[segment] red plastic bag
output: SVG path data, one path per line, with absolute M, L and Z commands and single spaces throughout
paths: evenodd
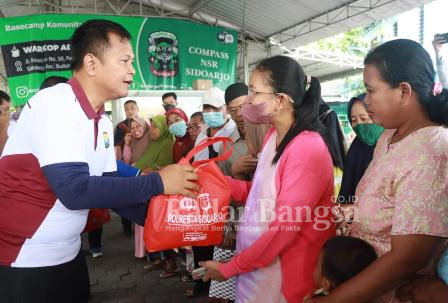
M 208 160 L 195 161 L 192 165 L 199 177 L 198 182 L 202 189 L 196 199 L 187 198 L 182 195 L 160 195 L 151 199 L 149 206 L 144 228 L 144 241 L 147 250 L 151 252 L 171 249 L 186 246 L 200 246 L 217 245 L 222 242 L 224 223 L 229 209 L 230 197 L 230 189 L 227 181 L 215 161 L 228 159 L 232 154 L 233 146 L 228 149 L 228 145 L 233 143 L 231 139 L 226 137 L 214 137 L 206 139 L 199 144 L 183 158 L 179 161 L 179 164 L 186 164 L 200 151 L 217 142 L 223 142 L 225 153 L 218 157 Z
M 109 209 L 99 208 L 94 208 L 89 210 L 88 216 L 85 228 L 84 228 L 83 232 L 89 232 L 94 230 L 100 227 L 104 224 L 110 221 L 111 217 L 110 216 Z

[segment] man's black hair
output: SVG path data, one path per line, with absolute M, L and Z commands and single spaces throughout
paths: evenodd
M 202 112 L 198 111 L 198 112 L 193 113 L 190 118 L 190 120 L 195 117 L 200 117 L 203 122 L 203 116 Z
M 108 20 L 100 19 L 93 19 L 85 22 L 79 27 L 75 31 L 71 38 L 72 62 L 72 69 L 76 71 L 82 67 L 85 55 L 90 53 L 92 54 L 101 60 L 104 53 L 110 45 L 109 34 L 116 34 L 123 40 L 130 40 L 131 38 L 130 34 L 122 25 Z
M 128 100 L 124 103 L 124 107 L 129 104 L 135 104 L 137 107 L 137 102 L 134 100 Z
M 164 98 L 173 97 L 177 102 L 177 97 L 176 93 L 172 92 L 168 92 L 162 95 L 162 100 L 166 99 Z

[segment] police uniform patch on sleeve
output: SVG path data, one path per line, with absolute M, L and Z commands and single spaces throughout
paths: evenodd
M 108 132 L 103 132 L 103 135 L 104 145 L 106 149 L 110 146 L 110 142 Z

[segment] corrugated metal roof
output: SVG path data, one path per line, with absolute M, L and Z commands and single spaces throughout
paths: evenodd
M 224 0 L 172 0 L 167 2 L 177 3 L 191 7 L 198 5 L 198 14 L 206 14 L 231 24 L 242 31 L 245 31 L 261 39 L 273 36 L 283 36 L 282 40 L 288 40 L 302 31 L 304 32 L 299 40 L 302 44 L 335 34 L 385 18 L 425 4 L 433 0 L 322 0 L 318 1 L 300 0 Z M 153 3 L 156 1 L 147 1 Z
M 211 1 L 202 7 L 201 11 L 217 16 L 227 21 L 236 25 L 243 30 L 245 30 L 259 37 L 265 38 L 292 26 L 302 20 L 306 20 L 345 4 L 352 2 L 352 0 L 339 1 L 329 0 L 314 1 L 280 0 L 275 1 L 269 0 L 245 0 L 241 1 L 235 0 L 229 0 L 225 1 Z
M 267 56 L 265 48 L 265 42 L 272 38 L 291 49 L 314 41 L 386 18 L 423 5 L 434 0 L 321 0 L 317 1 L 303 0 L 157 0 L 150 0 L 114 1 L 98 0 L 94 1 L 82 0 L 43 1 L 27 0 L 0 0 L 1 13 L 6 16 L 31 14 L 49 12 L 75 12 L 70 7 L 75 7 L 77 13 L 99 13 L 114 14 L 113 4 L 120 8 L 127 8 L 120 13 L 127 15 L 155 15 L 163 11 L 164 15 L 192 18 L 199 21 L 222 25 L 237 29 L 247 39 L 251 40 L 248 53 L 249 63 L 253 65 Z M 312 65 L 315 73 L 323 76 L 327 72 L 331 72 L 348 69 L 333 66 L 316 70 L 316 65 Z M 271 46 L 271 55 L 282 54 L 281 49 L 277 46 Z M 55 9 L 55 4 L 65 3 L 65 8 Z
M 422 6 L 427 3 L 433 0 L 380 0 L 376 1 L 364 0 L 359 1 L 351 1 L 351 5 L 332 10 L 329 13 L 313 19 L 309 19 L 304 22 L 300 21 L 294 26 L 275 35 L 276 38 L 291 47 L 295 47 L 299 45 L 303 45 L 310 42 L 339 33 L 344 32 L 350 29 L 370 24 L 375 21 L 380 20 L 404 12 L 413 8 Z M 309 28 L 302 29 L 303 25 L 308 25 Z M 287 37 L 289 36 L 298 36 L 297 38 Z M 301 29 L 302 33 L 299 35 Z
M 259 50 L 265 46 L 266 41 L 273 39 L 291 49 L 327 37 L 389 17 L 423 5 L 433 0 L 322 0 L 318 1 L 300 0 L 204 0 L 179 0 L 174 1 L 190 7 L 197 7 L 197 14 L 204 14 L 226 22 L 239 30 L 248 39 L 255 38 L 255 44 L 249 45 L 248 52 L 249 62 L 252 66 L 267 56 L 267 52 Z M 349 72 L 350 68 L 327 64 L 318 64 L 310 62 L 304 66 L 306 71 L 318 76 L 322 76 L 344 72 Z M 277 46 L 271 46 L 271 55 L 282 54 L 281 49 Z M 308 63 L 300 60 L 301 64 Z M 242 63 L 240 59 L 239 64 L 240 68 Z
M 310 1 L 292 1 L 301 4 L 308 13 L 307 17 L 300 19 L 279 31 L 269 32 L 266 38 L 272 38 L 279 42 L 284 46 L 292 49 L 320 39 L 344 32 L 351 29 L 367 25 L 373 22 L 404 12 L 413 8 L 422 6 L 433 0 L 379 0 L 375 1 L 365 0 L 360 1 L 319 1 L 313 2 L 315 8 L 308 8 L 306 4 Z M 315 76 L 325 76 L 329 74 L 337 74 L 350 71 L 350 68 L 337 66 L 329 64 L 317 65 L 321 68 L 310 68 L 304 67 L 305 70 Z M 248 55 L 250 64 L 255 64 L 266 57 L 267 55 L 254 50 L 254 47 L 249 47 L 249 53 Z M 273 11 L 276 15 L 289 16 L 292 12 L 285 12 L 284 8 L 280 7 Z M 271 46 L 271 55 L 283 53 L 277 46 Z M 318 10 L 321 16 L 313 18 L 308 16 L 317 16 L 309 12 Z M 339 5 L 348 4 L 350 6 L 342 7 Z M 367 9 L 373 3 L 374 8 Z M 303 60 L 298 60 L 304 66 Z M 338 2 L 339 6 L 333 5 Z

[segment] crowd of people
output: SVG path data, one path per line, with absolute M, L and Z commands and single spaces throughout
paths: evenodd
M 43 84 L 40 91 L 27 102 L 17 122 L 8 127 L 10 99 L 4 91 L 0 93 L 0 296 L 6 302 L 87 302 L 89 297 L 89 278 L 80 240 L 90 209 L 111 209 L 121 215 L 124 234 L 135 236 L 135 257 L 146 259 L 145 270 L 160 270 L 160 279 L 179 277 L 181 281 L 191 281 L 191 271 L 203 266 L 206 275 L 186 291 L 185 297 L 203 296 L 206 302 L 300 302 L 313 303 L 397 302 L 448 303 L 448 94 L 440 36 L 436 35 L 433 43 L 436 55 L 439 84 L 430 56 L 422 46 L 412 40 L 398 39 L 384 43 L 371 50 L 366 57 L 363 75 L 366 92 L 348 101 L 347 115 L 356 137 L 348 148 L 336 114 L 322 99 L 319 80 L 306 74 L 298 62 L 288 56 L 274 56 L 261 61 L 252 72 L 249 84 L 235 83 L 222 90 L 216 87 L 207 90 L 202 98 L 202 110 L 189 116 L 178 105 L 177 95 L 172 91 L 161 96 L 165 114 L 145 119 L 139 116 L 138 102 L 130 99 L 124 103 L 125 120 L 114 127 L 104 113 L 104 102 L 127 96 L 135 71 L 132 65 L 134 56 L 128 31 L 119 24 L 104 20 L 90 20 L 81 25 L 72 36 L 73 76 L 69 79 L 54 76 Z M 243 216 L 227 221 L 222 244 L 214 246 L 197 246 L 147 253 L 143 241 L 143 226 L 150 198 L 162 194 L 179 194 L 194 198 L 200 190 L 193 166 L 176 164 L 203 140 L 212 137 L 229 137 L 233 142 L 233 156 L 218 163 L 231 188 L 231 207 Z M 89 251 L 94 258 L 102 256 L 102 229 L 107 227 L 100 226 L 88 232 Z M 222 143 L 216 143 L 195 155 L 193 161 L 212 159 L 226 152 Z M 182 257 L 187 270 L 178 267 Z

